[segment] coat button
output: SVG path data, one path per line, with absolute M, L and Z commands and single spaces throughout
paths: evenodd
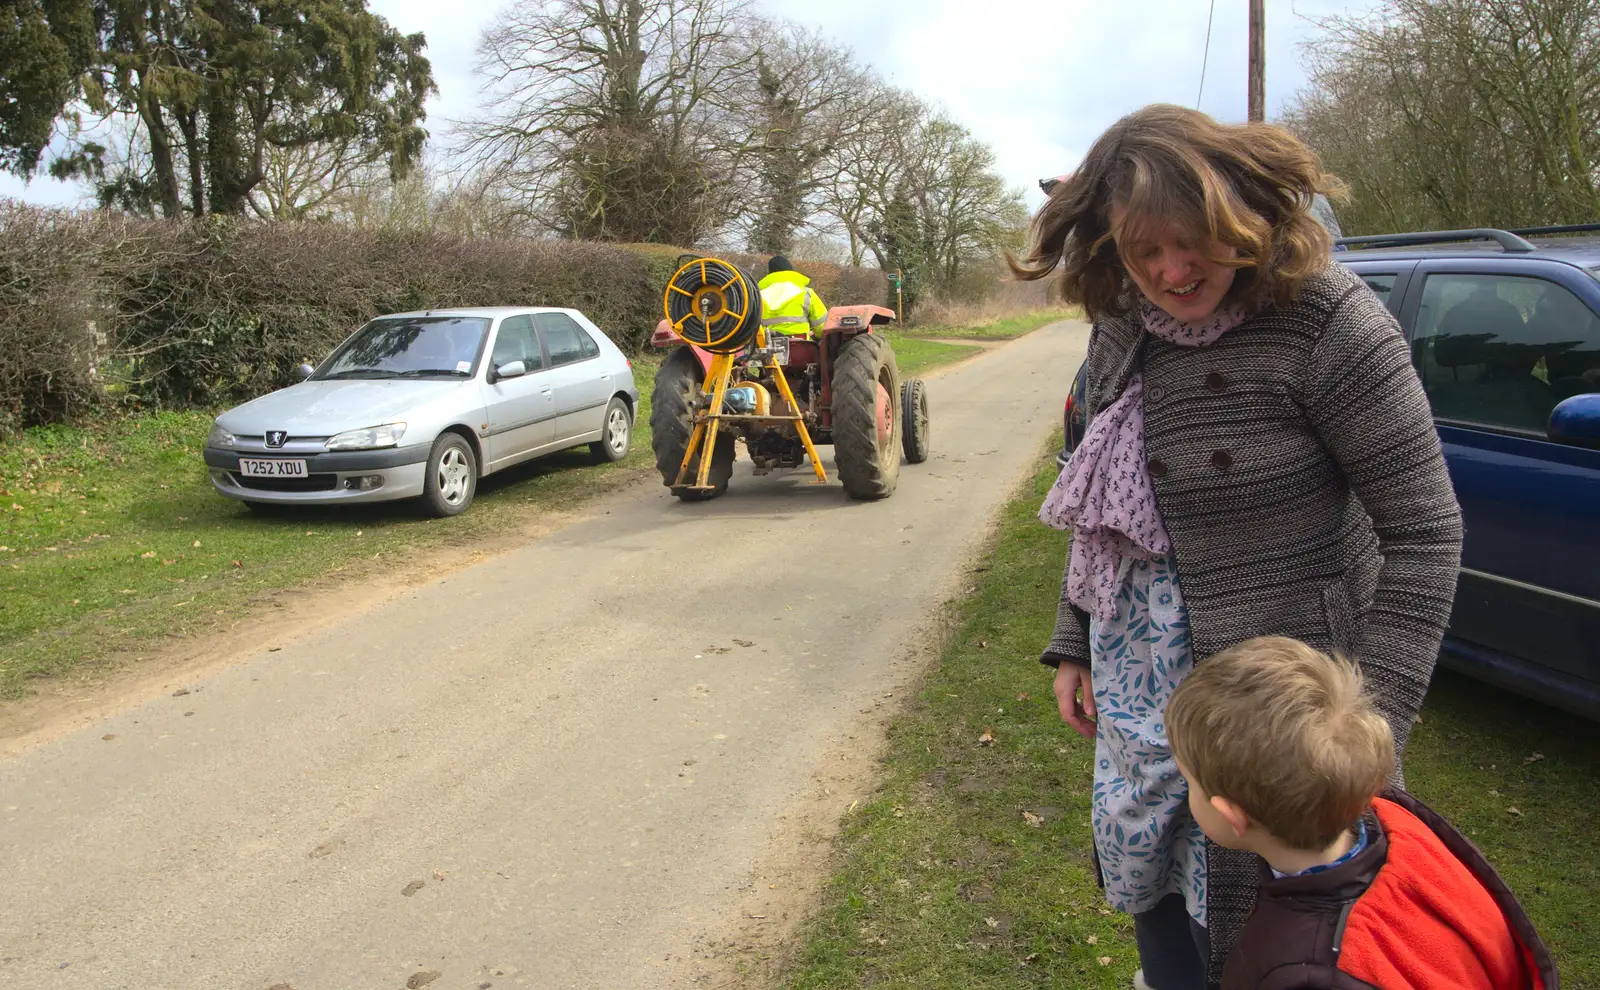
M 1221 392 L 1225 390 L 1227 386 L 1227 380 L 1220 372 L 1212 371 L 1206 376 L 1205 383 L 1208 389 L 1214 392 Z
M 1149 400 L 1154 403 L 1159 403 L 1163 401 L 1165 397 L 1165 393 L 1163 388 L 1159 386 L 1153 386 L 1147 389 L 1146 394 Z
M 1226 450 L 1216 450 L 1211 457 L 1211 462 L 1213 466 L 1222 471 L 1226 471 L 1230 469 L 1234 462 L 1232 455 Z
M 1148 471 L 1151 477 L 1159 479 L 1166 476 L 1168 469 L 1164 462 L 1158 459 L 1153 458 L 1148 461 Z

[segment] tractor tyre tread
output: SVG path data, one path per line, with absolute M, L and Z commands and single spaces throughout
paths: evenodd
M 901 426 L 905 456 L 908 463 L 919 464 L 927 461 L 930 451 L 930 434 L 926 383 L 921 378 L 904 379 L 901 388 Z
M 893 349 L 885 338 L 875 334 L 862 334 L 844 342 L 833 370 L 832 433 L 836 464 L 843 487 L 850 497 L 859 500 L 875 500 L 889 497 L 896 489 L 901 461 L 899 373 Z M 880 447 L 877 435 L 877 384 L 886 370 L 890 379 L 886 387 L 894 420 L 894 428 L 887 444 Z
M 666 487 L 673 488 L 694 429 L 693 418 L 693 398 L 703 389 L 704 375 L 693 352 L 688 347 L 681 347 L 670 354 L 658 369 L 652 394 L 650 425 L 656 466 Z M 723 431 L 718 437 L 708 479 L 714 489 L 710 491 L 675 490 L 673 494 L 683 501 L 704 501 L 725 494 L 730 481 L 735 454 L 734 436 Z

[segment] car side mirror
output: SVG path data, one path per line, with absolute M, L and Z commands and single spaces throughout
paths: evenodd
M 527 374 L 525 361 L 517 360 L 498 367 L 493 370 L 492 381 L 497 381 L 520 377 Z
M 1551 415 L 1548 426 L 1548 434 L 1551 440 L 1576 446 L 1600 449 L 1600 393 L 1587 393 L 1571 397 L 1558 404 Z
M 310 378 L 315 371 L 314 367 L 307 363 L 303 363 L 298 366 L 297 370 L 300 380 L 304 381 Z

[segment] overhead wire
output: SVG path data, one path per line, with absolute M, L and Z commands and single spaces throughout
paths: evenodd
M 1211 0 L 1207 26 L 1206 38 L 1200 79 L 1196 102 L 1196 110 L 1200 109 L 1203 93 L 1209 57 L 1209 49 L 1214 19 L 1216 0 Z

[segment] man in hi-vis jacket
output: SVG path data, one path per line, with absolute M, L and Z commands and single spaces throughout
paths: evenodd
M 769 274 L 758 283 L 763 305 L 763 325 L 769 334 L 776 333 L 797 336 L 809 336 L 823 327 L 828 309 L 820 297 L 811 287 L 808 277 L 792 269 L 787 258 L 780 255 L 772 258 L 769 264 Z

